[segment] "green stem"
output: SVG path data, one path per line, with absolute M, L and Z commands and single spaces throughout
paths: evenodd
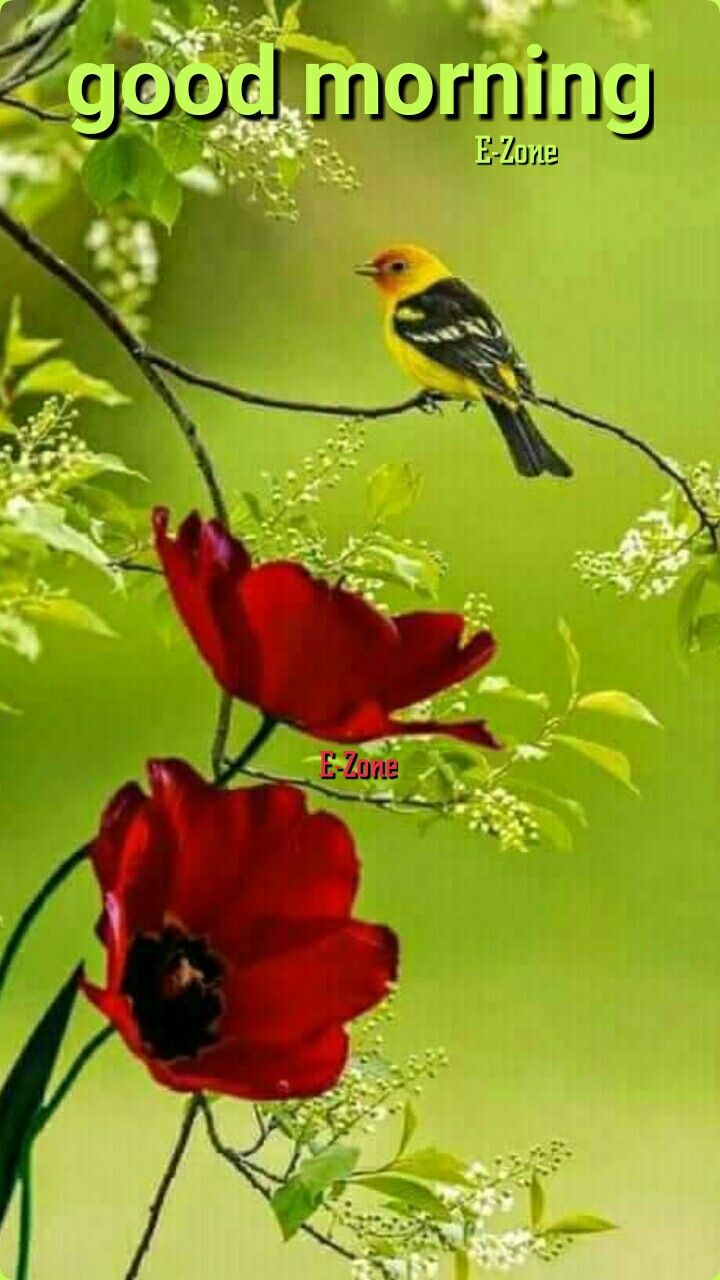
M 24 940 L 32 925 L 50 899 L 77 867 L 84 861 L 88 854 L 88 846 L 83 846 L 60 864 L 26 908 L 11 935 L 0 958 L 0 993 L 2 993 L 13 962 Z
M 16 1280 L 28 1280 L 29 1276 L 32 1229 L 32 1185 L 31 1152 L 29 1146 L 24 1155 L 20 1171 L 20 1186 L 21 1194 L 19 1240 L 16 1273 Z
M 279 721 L 271 716 L 265 716 L 255 735 L 251 738 L 241 754 L 227 766 L 225 770 L 218 775 L 217 782 L 217 787 L 225 787 L 244 769 L 263 747 L 278 726 Z
M 33 1140 L 42 1132 L 73 1087 L 86 1066 L 107 1041 L 115 1034 L 115 1028 L 111 1025 L 104 1028 L 93 1037 L 83 1048 L 59 1085 L 48 1101 L 43 1105 L 38 1114 L 33 1133 Z

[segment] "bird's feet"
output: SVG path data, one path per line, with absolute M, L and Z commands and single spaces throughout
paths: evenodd
M 434 414 L 443 413 L 443 406 L 446 398 L 438 393 L 428 392 L 420 398 L 417 405 L 422 412 L 430 415 Z

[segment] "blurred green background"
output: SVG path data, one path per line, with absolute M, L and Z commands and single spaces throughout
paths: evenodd
M 554 766 L 554 779 L 586 801 L 592 821 L 574 856 L 543 850 L 515 857 L 446 825 L 420 839 L 411 820 L 350 813 L 365 858 L 363 912 L 396 926 L 404 943 L 402 999 L 393 1041 L 399 1053 L 442 1043 L 453 1063 L 422 1103 L 423 1138 L 477 1159 L 563 1136 L 577 1157 L 550 1186 L 551 1209 L 599 1211 L 622 1225 L 619 1233 L 577 1246 L 555 1269 L 569 1280 L 710 1280 L 720 1265 L 718 1090 L 720 896 L 717 892 L 717 658 L 699 659 L 686 677 L 673 650 L 673 602 L 644 605 L 591 595 L 569 569 L 577 548 L 607 546 L 658 495 L 658 480 L 641 459 L 580 426 L 543 416 L 548 435 L 578 469 L 574 484 L 526 483 L 516 478 L 489 418 L 450 411 L 441 418 L 406 418 L 373 426 L 361 473 L 388 459 L 408 460 L 426 473 L 426 489 L 408 530 L 447 551 L 451 567 L 442 603 L 460 606 L 467 589 L 485 589 L 495 604 L 501 670 L 526 686 L 562 693 L 565 677 L 555 621 L 565 615 L 582 650 L 587 686 L 633 691 L 657 713 L 666 731 L 620 726 L 613 740 L 632 753 L 643 798 L 639 802 L 571 757 Z M 349 267 L 389 240 L 414 239 L 434 247 L 493 301 L 546 391 L 626 423 L 676 458 L 718 460 L 718 183 L 720 16 L 706 0 L 653 5 L 653 32 L 631 45 L 579 8 L 541 22 L 538 35 L 554 61 L 649 60 L 657 70 L 657 129 L 643 142 L 619 142 L 598 122 L 518 126 L 519 138 L 559 144 L 562 163 L 549 171 L 474 167 L 475 120 L 334 124 L 333 139 L 360 168 L 364 189 L 354 197 L 307 186 L 300 226 L 269 223 L 240 200 L 194 199 L 166 251 L 152 334 L 158 346 L 204 371 L 274 393 L 372 403 L 402 396 L 406 387 L 381 348 L 375 300 Z M 204 766 L 216 698 L 211 682 L 183 637 L 168 651 L 152 623 L 152 590 L 110 599 L 103 583 L 85 574 L 77 589 L 117 628 L 116 642 L 47 632 L 47 652 L 35 669 L 8 655 L 0 663 L 1 692 L 25 714 L 0 720 L 2 751 L 0 908 L 8 923 L 57 859 L 90 835 L 106 797 L 152 754 L 182 754 Z M 40 1280 L 117 1280 L 128 1261 L 177 1124 L 180 1101 L 159 1091 L 115 1044 L 98 1059 L 40 1146 L 35 1276 Z M 86 310 L 2 242 L 0 306 L 21 291 L 30 332 L 64 335 L 69 354 L 134 397 L 127 410 L 82 412 L 92 444 L 117 451 L 150 478 L 140 498 L 183 510 L 204 499 L 174 425 Z M 302 1241 L 284 1248 L 266 1211 L 198 1141 L 176 1188 L 147 1270 L 148 1280 L 338 1274 L 338 1263 Z M 358 7 L 308 0 L 308 26 L 341 39 L 377 64 L 472 59 L 476 46 L 462 23 L 435 0 L 408 0 L 404 9 L 371 0 Z M 328 421 L 250 411 L 207 395 L 187 394 L 230 491 L 255 486 L 260 470 L 291 466 L 328 434 Z M 81 952 L 96 970 L 100 954 L 89 937 L 97 895 L 83 874 L 56 903 L 17 968 L 2 1018 L 5 1061 Z M 43 235 L 81 262 L 82 209 L 44 224 Z M 363 493 L 360 476 L 327 509 L 337 533 L 353 528 Z M 298 764 L 308 746 L 287 736 L 266 750 L 269 765 Z M 0 1269 L 12 1271 L 13 1230 L 0 1245 Z M 78 1045 L 97 1020 L 84 1008 L 75 1035 Z M 254 721 L 241 708 L 235 729 L 239 743 Z

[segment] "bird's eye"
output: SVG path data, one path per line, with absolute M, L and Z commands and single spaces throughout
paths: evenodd
M 390 264 L 390 269 L 393 274 L 403 274 L 407 269 L 408 264 L 403 260 L 396 260 Z

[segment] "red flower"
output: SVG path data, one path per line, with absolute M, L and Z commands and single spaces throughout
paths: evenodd
M 316 578 L 293 562 L 273 562 L 254 568 L 245 547 L 217 521 L 203 523 L 197 513 L 187 517 L 175 539 L 168 536 L 169 512 L 159 508 L 154 515 L 157 550 L 178 612 L 221 686 L 234 696 L 261 709 L 267 715 L 289 723 L 319 739 L 343 742 L 363 742 L 388 736 L 444 734 L 490 748 L 499 746 L 484 722 L 401 721 L 394 714 L 468 678 L 493 659 L 496 647 L 492 634 L 483 630 L 463 646 L 464 619 L 458 614 L 423 612 L 387 618 L 360 597 Z
M 358 886 L 358 864 L 351 835 L 340 820 L 326 813 L 309 815 L 301 792 L 283 784 L 220 793 L 179 760 L 150 764 L 151 797 L 135 785 L 126 786 L 108 806 L 90 853 L 106 904 L 98 931 L 107 951 L 106 987 L 84 986 L 89 999 L 114 1023 L 126 1042 L 160 1083 L 180 1091 L 210 1090 L 263 1101 L 319 1094 L 335 1084 L 346 1061 L 348 1042 L 344 1025 L 382 1000 L 397 975 L 397 941 L 391 930 L 353 919 L 351 910 Z

